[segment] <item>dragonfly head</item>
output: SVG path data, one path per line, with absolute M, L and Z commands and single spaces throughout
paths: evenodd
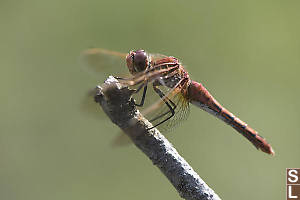
M 139 72 L 145 71 L 148 65 L 148 61 L 149 61 L 147 53 L 143 50 L 137 50 L 135 51 L 129 51 L 131 52 L 127 55 L 126 60 L 127 66 L 131 74 L 135 74 Z

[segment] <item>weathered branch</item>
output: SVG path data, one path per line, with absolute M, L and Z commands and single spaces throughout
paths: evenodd
M 148 130 L 153 125 L 144 118 L 136 108 L 132 99 L 131 98 L 133 91 L 121 85 L 117 80 L 110 76 L 103 85 L 96 88 L 95 101 L 100 104 L 107 115 L 109 116 L 113 123 L 117 124 L 131 139 L 135 145 L 145 153 L 153 163 L 153 164 L 157 166 L 169 180 L 179 193 L 182 198 L 189 200 L 218 200 L 220 199 L 216 193 L 211 189 L 207 185 L 192 168 L 178 153 L 169 141 L 155 128 Z

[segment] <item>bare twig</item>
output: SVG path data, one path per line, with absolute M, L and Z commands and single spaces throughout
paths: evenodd
M 207 185 L 192 168 L 178 153 L 169 141 L 155 128 L 148 130 L 153 125 L 145 119 L 136 108 L 132 99 L 131 98 L 133 91 L 121 85 L 117 80 L 110 76 L 103 85 L 96 88 L 95 101 L 99 103 L 105 112 L 115 124 L 116 124 L 130 137 L 134 144 L 146 154 L 153 163 L 153 164 L 157 166 L 169 180 L 179 193 L 182 198 L 189 200 L 218 200 L 220 199 L 216 193 L 211 189 Z

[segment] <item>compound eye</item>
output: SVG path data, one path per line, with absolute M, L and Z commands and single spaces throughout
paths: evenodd
M 145 70 L 147 66 L 147 55 L 145 51 L 143 50 L 138 50 L 134 52 L 136 53 L 132 55 L 134 56 L 132 57 L 135 70 L 137 71 L 135 72 L 141 72 Z
M 134 54 L 134 52 L 131 52 L 127 55 L 126 60 L 127 66 L 131 74 L 134 74 L 135 72 L 133 61 L 135 52 Z

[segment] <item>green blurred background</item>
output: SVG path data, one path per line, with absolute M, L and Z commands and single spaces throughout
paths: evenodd
M 272 157 L 258 151 L 245 139 L 224 123 L 192 105 L 189 119 L 174 131 L 166 135 L 181 154 L 210 186 L 224 199 L 285 199 L 285 168 L 290 167 L 300 167 L 300 111 L 299 92 L 300 38 L 300 2 L 295 0 L 285 1 L 281 0 L 245 1 L 234 0 L 184 1 L 176 0 L 156 1 L 121 0 L 59 1 L 39 1 L 35 0 L 21 1 L 1 0 L 0 5 L 0 66 L 1 111 L 0 122 L 0 200 L 29 200 L 124 199 L 180 199 L 174 188 L 160 172 L 135 146 L 113 148 L 110 143 L 120 130 L 108 120 L 90 117 L 80 112 L 79 107 L 87 90 L 104 81 L 105 75 L 95 78 L 81 68 L 78 57 L 81 51 L 90 47 L 99 47 L 124 52 L 134 49 L 141 48 L 154 52 L 176 56 L 184 62 L 192 78 L 203 83 L 224 106 L 260 132 L 274 147 L 277 156 Z

